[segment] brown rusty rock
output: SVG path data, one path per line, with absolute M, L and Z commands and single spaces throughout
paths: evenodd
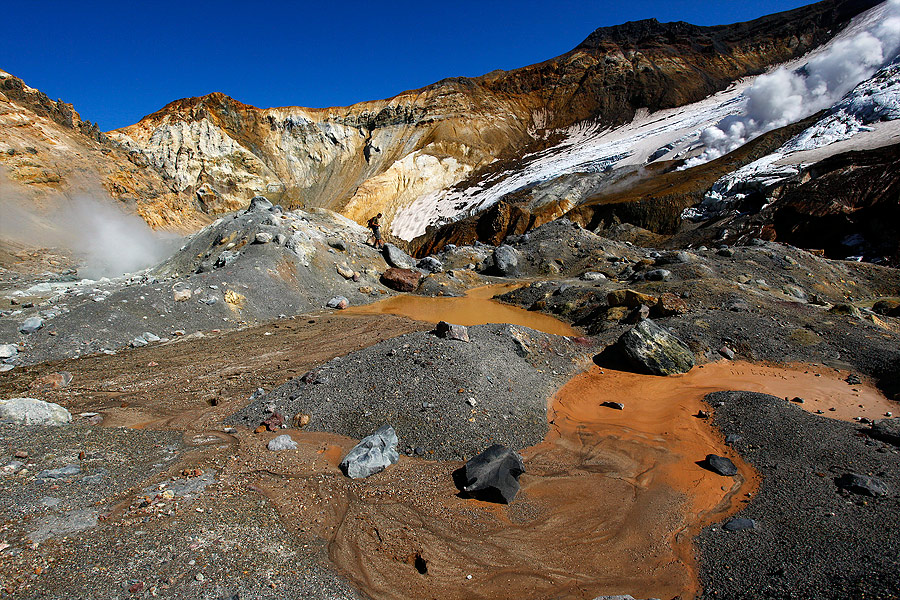
M 414 269 L 389 268 L 383 274 L 381 278 L 382 283 L 386 286 L 397 291 L 404 292 L 411 292 L 415 291 L 422 279 L 422 273 Z

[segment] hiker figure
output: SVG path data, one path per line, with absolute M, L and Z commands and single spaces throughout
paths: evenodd
M 368 227 L 372 230 L 374 243 L 373 244 L 376 249 L 379 249 L 383 247 L 383 242 L 381 234 L 380 225 L 380 218 L 382 217 L 382 213 L 378 213 L 377 215 L 369 219 L 368 223 Z

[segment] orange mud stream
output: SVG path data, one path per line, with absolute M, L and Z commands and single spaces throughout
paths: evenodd
M 546 333 L 565 336 L 575 336 L 580 335 L 571 326 L 551 316 L 523 309 L 492 300 L 493 296 L 521 287 L 522 284 L 497 284 L 471 289 L 465 297 L 429 297 L 406 295 L 399 295 L 371 304 L 352 307 L 344 311 L 353 314 L 390 314 L 402 316 L 417 320 L 435 323 L 441 321 L 468 326 L 490 323 L 508 323 L 524 326 Z
M 450 475 L 461 463 L 444 463 L 404 457 L 388 470 L 362 481 L 347 480 L 336 465 L 356 441 L 326 434 L 294 433 L 301 448 L 274 469 L 265 452 L 259 453 L 268 464 L 257 483 L 292 528 L 326 538 L 334 564 L 367 595 L 379 598 L 515 599 L 522 598 L 589 598 L 611 594 L 631 594 L 636 597 L 691 598 L 700 592 L 692 540 L 702 527 L 737 513 L 760 483 L 755 471 L 724 444 L 721 434 L 696 414 L 710 408 L 702 401 L 707 393 L 722 390 L 751 390 L 783 397 L 804 396 L 807 404 L 851 410 L 863 403 L 866 410 L 897 409 L 869 386 L 849 386 L 836 371 L 773 367 L 722 361 L 679 376 L 657 377 L 594 368 L 573 378 L 553 397 L 548 413 L 551 430 L 543 442 L 522 452 L 528 472 L 521 477 L 522 490 L 511 505 L 497 505 L 459 497 Z M 711 453 L 730 457 L 740 470 L 736 477 L 721 477 L 696 464 Z M 258 436 L 246 436 L 241 445 L 265 444 Z M 624 411 L 601 406 L 606 401 L 624 403 Z M 416 557 L 424 561 L 427 573 L 416 570 Z

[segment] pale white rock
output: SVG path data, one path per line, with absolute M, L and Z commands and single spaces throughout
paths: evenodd
M 61 425 L 72 422 L 72 417 L 68 410 L 58 404 L 46 402 L 38 399 L 20 397 L 0 401 L 0 421 L 10 422 L 23 425 Z

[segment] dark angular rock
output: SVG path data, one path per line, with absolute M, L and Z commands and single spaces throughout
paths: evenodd
M 868 434 L 873 437 L 900 447 L 900 418 L 892 418 L 879 420 L 872 424 Z
M 341 470 L 349 477 L 355 479 L 364 478 L 382 471 L 399 460 L 398 439 L 394 429 L 386 423 L 372 434 L 362 439 L 344 458 L 340 464 Z
M 416 290 L 422 278 L 422 273 L 416 270 L 397 268 L 389 268 L 382 275 L 381 280 L 383 284 L 397 291 L 404 292 L 412 292 Z
M 456 473 L 457 484 L 461 491 L 466 493 L 477 499 L 493 502 L 509 504 L 514 499 L 520 488 L 518 478 L 525 470 L 521 457 L 516 453 L 499 444 L 495 444 L 471 459 Z
M 618 349 L 627 362 L 636 370 L 656 375 L 667 375 L 688 372 L 694 365 L 694 357 L 689 348 L 678 338 L 649 319 L 645 319 L 621 336 L 617 343 Z
M 738 471 L 735 465 L 729 458 L 720 456 L 713 454 L 709 454 L 706 458 L 703 466 L 709 470 L 723 476 L 732 476 L 737 475 Z
M 836 485 L 841 489 L 857 494 L 875 497 L 883 496 L 888 494 L 889 490 L 886 484 L 878 478 L 854 473 L 846 473 L 835 480 Z

